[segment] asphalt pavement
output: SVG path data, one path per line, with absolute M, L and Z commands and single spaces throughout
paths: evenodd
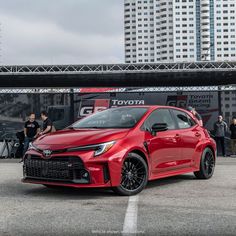
M 0 160 L 0 236 L 58 235 L 140 235 L 236 235 L 236 158 L 218 158 L 214 176 L 209 180 L 197 180 L 192 174 L 188 174 L 150 182 L 144 191 L 134 197 L 121 197 L 106 189 L 59 189 L 61 190 L 49 189 L 40 185 L 25 184 L 21 183 L 22 171 L 22 165 L 15 160 Z

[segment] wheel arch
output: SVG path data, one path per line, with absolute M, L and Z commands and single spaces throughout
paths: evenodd
M 207 148 L 211 149 L 212 153 L 213 151 L 214 158 L 216 161 L 216 154 L 214 148 L 209 144 L 205 146 L 203 150 L 205 150 Z
M 126 157 L 131 158 L 135 158 L 139 160 L 139 163 L 141 160 L 146 163 L 147 172 L 145 172 L 146 174 L 145 178 L 143 178 L 142 182 L 138 184 L 140 184 L 137 189 L 134 190 L 134 192 L 129 192 L 127 193 L 128 190 L 126 188 L 122 187 L 120 181 L 118 185 L 113 185 L 113 191 L 114 191 L 120 195 L 130 196 L 138 193 L 143 190 L 143 189 L 146 185 L 148 180 L 149 180 L 150 173 L 149 169 L 149 165 L 147 157 L 144 152 L 140 151 L 142 150 L 136 149 L 135 148 L 130 150 L 126 153 Z M 124 164 L 125 159 L 124 157 L 123 162 Z M 144 167 L 144 162 L 143 165 Z
M 144 159 L 147 165 L 148 171 L 150 174 L 150 167 L 148 159 L 144 152 L 142 152 L 142 151 L 138 149 L 133 149 L 135 150 L 130 150 L 129 153 L 134 153 L 138 155 Z
M 214 156 L 214 160 L 216 161 L 216 153 L 214 147 L 209 143 L 208 143 L 202 147 L 201 156 L 200 154 L 199 158 L 197 158 L 196 164 L 196 168 L 200 168 L 200 166 L 202 155 L 205 149 L 208 148 L 212 151 Z
M 194 171 L 194 175 L 195 175 L 197 179 L 207 179 L 211 178 L 214 172 L 214 167 L 216 159 L 216 155 L 214 147 L 210 144 L 206 144 L 203 149 L 202 151 L 202 155 L 200 159 L 199 168 L 197 171 Z M 210 149 L 211 150 L 213 154 L 213 163 L 212 163 L 209 164 L 209 160 L 207 161 L 208 163 L 207 168 L 205 168 L 205 160 L 207 159 L 203 160 L 203 155 L 206 149 L 208 149 L 208 153 Z M 208 165 L 212 165 L 213 164 L 213 165 L 210 170 Z M 209 169 L 210 171 L 210 173 L 209 174 Z M 211 158 L 210 162 L 212 160 Z

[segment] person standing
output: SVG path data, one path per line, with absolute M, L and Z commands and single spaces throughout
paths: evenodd
M 42 135 L 52 132 L 53 125 L 52 121 L 48 118 L 48 113 L 46 111 L 42 111 L 41 114 L 41 118 L 43 121 L 43 129 L 41 133 L 40 131 L 40 135 Z
M 230 129 L 231 134 L 230 139 L 231 137 L 231 155 L 236 155 L 236 117 L 233 117 L 232 122 L 229 129 Z
M 196 109 L 190 106 L 186 108 L 188 109 L 187 110 L 191 112 L 197 119 L 199 123 L 200 126 L 203 126 L 203 123 L 201 115 L 196 111 Z
M 25 135 L 24 142 L 24 147 L 23 154 L 25 154 L 29 146 L 29 143 L 33 141 L 38 135 L 40 131 L 40 127 L 37 121 L 35 121 L 35 115 L 36 114 L 32 113 L 29 115 L 29 119 L 26 123 L 25 121 L 24 130 L 24 137 Z
M 214 124 L 214 129 L 215 139 L 217 146 L 217 153 L 219 153 L 219 149 L 221 148 L 223 157 L 226 157 L 225 140 L 225 138 L 227 130 L 227 125 L 225 121 L 223 121 L 223 118 L 220 114 L 218 117 L 218 122 L 217 120 Z

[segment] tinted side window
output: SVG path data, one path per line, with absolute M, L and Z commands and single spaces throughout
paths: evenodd
M 169 110 L 167 109 L 158 109 L 154 111 L 153 111 L 149 117 L 146 120 L 144 124 L 144 129 L 150 131 L 152 126 L 156 123 L 166 123 L 167 125 L 169 130 L 177 129 L 174 121 Z
M 188 114 L 187 116 L 189 120 L 189 124 L 190 122 L 191 127 L 197 124 Z
M 188 114 L 184 112 L 172 109 L 173 113 L 176 118 L 179 128 L 182 129 L 189 128 L 195 125 L 196 124 Z

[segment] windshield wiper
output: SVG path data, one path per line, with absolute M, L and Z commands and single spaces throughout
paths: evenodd
M 91 127 L 73 127 L 73 129 L 99 129 L 104 127 L 93 126 Z
M 74 127 L 74 129 L 126 129 L 131 128 L 134 126 L 130 127 L 120 127 L 116 126 L 106 127 L 90 126 L 92 127 Z
M 72 126 L 68 126 L 70 127 L 66 127 L 66 129 L 74 129 L 74 127 Z

